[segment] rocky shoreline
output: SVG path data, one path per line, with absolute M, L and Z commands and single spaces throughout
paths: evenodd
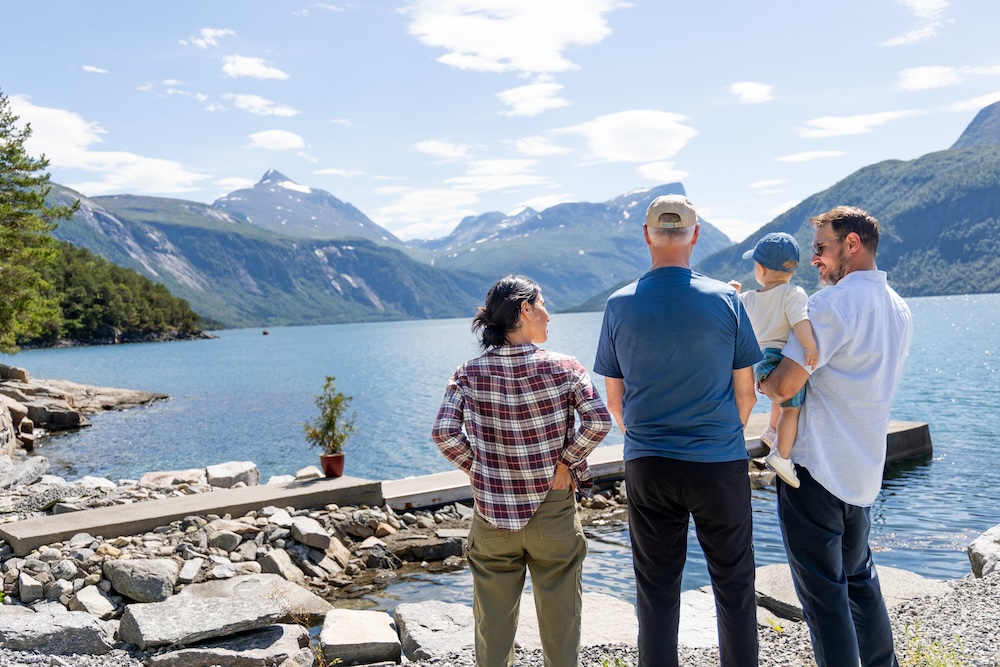
M 167 395 L 134 390 L 90 386 L 63 380 L 33 380 L 25 369 L 0 364 L 0 454 L 13 455 L 17 450 L 33 451 L 37 438 L 48 432 L 79 428 L 89 426 L 87 415 L 105 411 L 128 409 L 148 405 L 154 402 L 169 399 Z

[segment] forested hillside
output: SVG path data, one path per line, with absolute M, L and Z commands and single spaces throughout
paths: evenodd
M 58 344 L 85 344 L 135 342 L 183 338 L 202 337 L 198 315 L 189 307 L 187 302 L 174 296 L 161 284 L 155 283 L 135 271 L 117 266 L 83 248 L 59 240 L 57 246 L 60 253 L 57 262 L 42 267 L 40 272 L 43 279 L 51 285 L 50 295 L 58 304 L 58 314 L 44 324 L 42 336 L 18 342 L 23 347 L 48 346 Z
M 828 189 L 809 198 L 759 230 L 746 241 L 711 256 L 696 266 L 697 270 L 723 280 L 736 279 L 753 286 L 752 263 L 740 256 L 767 232 L 785 231 L 795 236 L 803 250 L 803 259 L 794 281 L 809 291 L 818 289 L 818 273 L 810 264 L 809 249 L 813 233 L 809 218 L 839 205 L 854 205 L 871 212 L 881 223 L 882 237 L 878 253 L 878 268 L 887 271 L 890 283 L 904 296 L 941 295 L 1000 291 L 1000 146 L 983 144 L 959 150 L 947 150 L 929 154 L 912 161 L 891 160 L 865 167 Z

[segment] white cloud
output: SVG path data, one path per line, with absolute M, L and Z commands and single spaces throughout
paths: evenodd
M 895 120 L 914 115 L 918 112 L 910 110 L 884 112 L 851 116 L 828 116 L 807 121 L 804 127 L 796 128 L 796 132 L 799 136 L 807 138 L 820 138 L 861 134 L 871 132 L 873 128 Z
M 950 0 L 897 0 L 897 3 L 902 5 L 918 18 L 931 20 L 939 18 L 950 5 Z
M 472 192 L 448 189 L 404 190 L 394 189 L 390 194 L 399 195 L 399 199 L 394 203 L 379 209 L 377 222 L 391 231 L 401 239 L 426 238 L 434 238 L 446 235 L 466 216 L 475 215 L 476 211 L 471 207 L 479 203 L 479 197 Z
M 499 101 L 511 108 L 501 114 L 508 116 L 536 116 L 549 110 L 569 105 L 568 101 L 556 95 L 564 87 L 560 84 L 555 83 L 549 75 L 540 75 L 533 83 L 503 91 L 497 94 Z
M 180 86 L 185 84 L 182 80 L 174 79 L 166 79 L 161 81 L 162 85 L 169 87 L 175 87 Z
M 331 11 L 339 12 L 343 12 L 346 10 L 339 6 L 327 3 L 317 3 L 317 7 Z
M 950 4 L 949 0 L 897 0 L 897 3 L 903 5 L 918 21 L 917 27 L 897 37 L 882 42 L 882 46 L 892 47 L 909 45 L 935 37 L 944 24 L 943 15 Z
M 233 101 L 235 107 L 256 115 L 288 117 L 298 115 L 299 111 L 291 107 L 283 105 L 277 105 L 272 101 L 256 95 L 242 94 L 225 94 L 223 99 L 228 99 Z
M 239 77 L 251 77 L 261 79 L 275 79 L 282 80 L 287 79 L 289 75 L 281 70 L 267 65 L 261 58 L 233 55 L 224 57 L 223 72 L 225 76 L 234 78 Z
M 414 147 L 420 152 L 444 159 L 463 159 L 469 156 L 472 146 L 465 144 L 458 144 L 451 142 L 436 140 L 425 140 L 417 143 Z
M 257 182 L 252 179 L 241 177 L 226 177 L 217 180 L 213 183 L 221 189 L 221 195 L 228 194 L 237 190 L 248 189 L 252 188 Z
M 628 5 L 618 0 L 452 0 L 416 0 L 403 10 L 410 18 L 409 32 L 427 46 L 444 49 L 447 53 L 437 59 L 440 63 L 466 70 L 497 72 L 515 71 L 529 73 L 560 72 L 579 68 L 563 55 L 570 48 L 597 44 L 611 32 L 604 17 L 606 13 Z
M 102 74 L 107 74 L 108 70 L 99 67 L 88 65 L 82 65 L 82 70 L 89 73 Z
M 179 162 L 149 157 L 122 151 L 92 151 L 92 145 L 103 143 L 102 136 L 108 134 L 98 123 L 85 120 L 77 114 L 68 110 L 34 106 L 27 97 L 15 95 L 9 98 L 12 110 L 24 122 L 32 124 L 32 135 L 25 146 L 31 154 L 45 154 L 53 168 L 89 171 L 102 175 L 96 180 L 64 184 L 89 196 L 117 193 L 182 193 L 198 189 L 195 183 L 209 177 L 185 169 Z
M 712 207 L 698 207 L 698 203 L 694 202 L 699 216 L 708 221 L 715 227 L 724 233 L 731 240 L 738 241 L 749 237 L 749 235 L 755 233 L 764 223 L 758 220 L 752 221 L 742 217 L 736 216 L 723 216 L 714 214 Z
M 955 111 L 959 112 L 972 111 L 978 111 L 985 107 L 1000 101 L 1000 90 L 992 93 L 955 103 L 944 108 L 945 111 Z
M 529 136 L 517 140 L 514 145 L 516 151 L 523 155 L 535 157 L 563 154 L 570 152 L 570 149 L 554 144 L 550 139 L 540 136 Z
M 218 39 L 224 37 L 235 36 L 236 32 L 230 29 L 222 29 L 202 28 L 196 36 L 189 38 L 190 43 L 199 48 L 205 49 L 209 47 L 219 47 Z
M 207 94 L 199 93 L 194 93 L 180 89 L 170 88 L 165 91 L 165 95 L 172 96 L 188 97 L 194 99 L 199 102 L 205 104 L 208 100 Z
M 792 154 L 775 158 L 776 161 L 783 162 L 790 162 L 794 163 L 811 161 L 821 159 L 844 156 L 847 152 L 836 150 L 829 150 L 827 151 L 812 151 Z
M 446 183 L 453 184 L 458 190 L 480 193 L 527 186 L 548 185 L 552 184 L 551 178 L 535 174 L 533 168 L 536 164 L 536 160 L 524 159 L 491 160 L 473 161 L 468 164 L 468 171 L 462 176 L 447 179 Z
M 277 151 L 299 149 L 305 147 L 305 142 L 303 138 L 295 133 L 283 130 L 269 130 L 251 134 L 249 137 L 251 141 L 251 147 Z
M 914 91 L 938 88 L 956 84 L 961 82 L 961 78 L 954 67 L 940 66 L 928 66 L 906 69 L 900 72 L 900 79 L 897 87 L 904 90 Z
M 757 189 L 764 188 L 768 188 L 783 184 L 786 182 L 786 179 L 771 179 L 767 180 L 756 181 L 749 184 L 748 187 Z
M 345 118 L 339 119 L 330 119 L 330 123 L 336 124 L 347 127 L 350 127 L 352 124 L 352 120 Z
M 640 166 L 637 170 L 642 177 L 658 183 L 669 183 L 681 181 L 689 175 L 689 172 L 677 169 L 668 161 L 653 162 Z
M 344 177 L 354 177 L 364 175 L 365 171 L 337 168 L 326 168 L 317 170 L 312 173 L 319 175 L 328 175 Z
M 967 67 L 963 68 L 963 71 L 973 74 L 989 75 L 994 76 L 1000 75 L 1000 66 L 981 66 L 979 67 Z
M 586 123 L 571 127 L 559 129 L 553 132 L 576 134 L 583 136 L 593 157 L 602 162 L 635 162 L 642 163 L 666 160 L 677 154 L 698 131 L 681 123 L 688 117 L 671 113 L 652 110 L 630 110 L 602 116 Z
M 742 104 L 757 104 L 766 102 L 773 99 L 773 86 L 765 84 L 753 82 L 738 82 L 731 85 L 729 89 L 731 93 L 737 97 Z

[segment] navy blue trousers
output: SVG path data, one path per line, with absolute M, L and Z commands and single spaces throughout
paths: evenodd
M 705 556 L 715 595 L 721 667 L 756 667 L 758 650 L 754 580 L 755 575 L 750 494 L 746 460 L 721 463 L 695 463 L 660 457 L 644 457 L 626 462 L 625 471 L 631 537 L 637 596 L 639 667 L 677 667 L 681 582 L 686 558 L 689 517 L 693 517 L 699 541 Z
M 796 490 L 778 480 L 778 514 L 795 590 L 802 605 L 818 667 L 858 667 L 859 661 L 862 667 L 897 667 L 890 624 L 868 541 L 870 529 L 869 508 L 847 504 L 835 497 L 810 476 L 809 471 L 799 465 L 797 472 L 801 485 Z

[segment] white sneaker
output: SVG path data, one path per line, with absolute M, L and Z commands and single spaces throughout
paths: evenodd
M 772 449 L 777 437 L 775 429 L 769 425 L 760 436 L 761 442 Z
M 773 447 L 765 458 L 765 464 L 771 469 L 787 484 L 793 488 L 798 488 L 800 483 L 794 468 L 794 464 L 788 459 L 781 457 L 777 449 Z

